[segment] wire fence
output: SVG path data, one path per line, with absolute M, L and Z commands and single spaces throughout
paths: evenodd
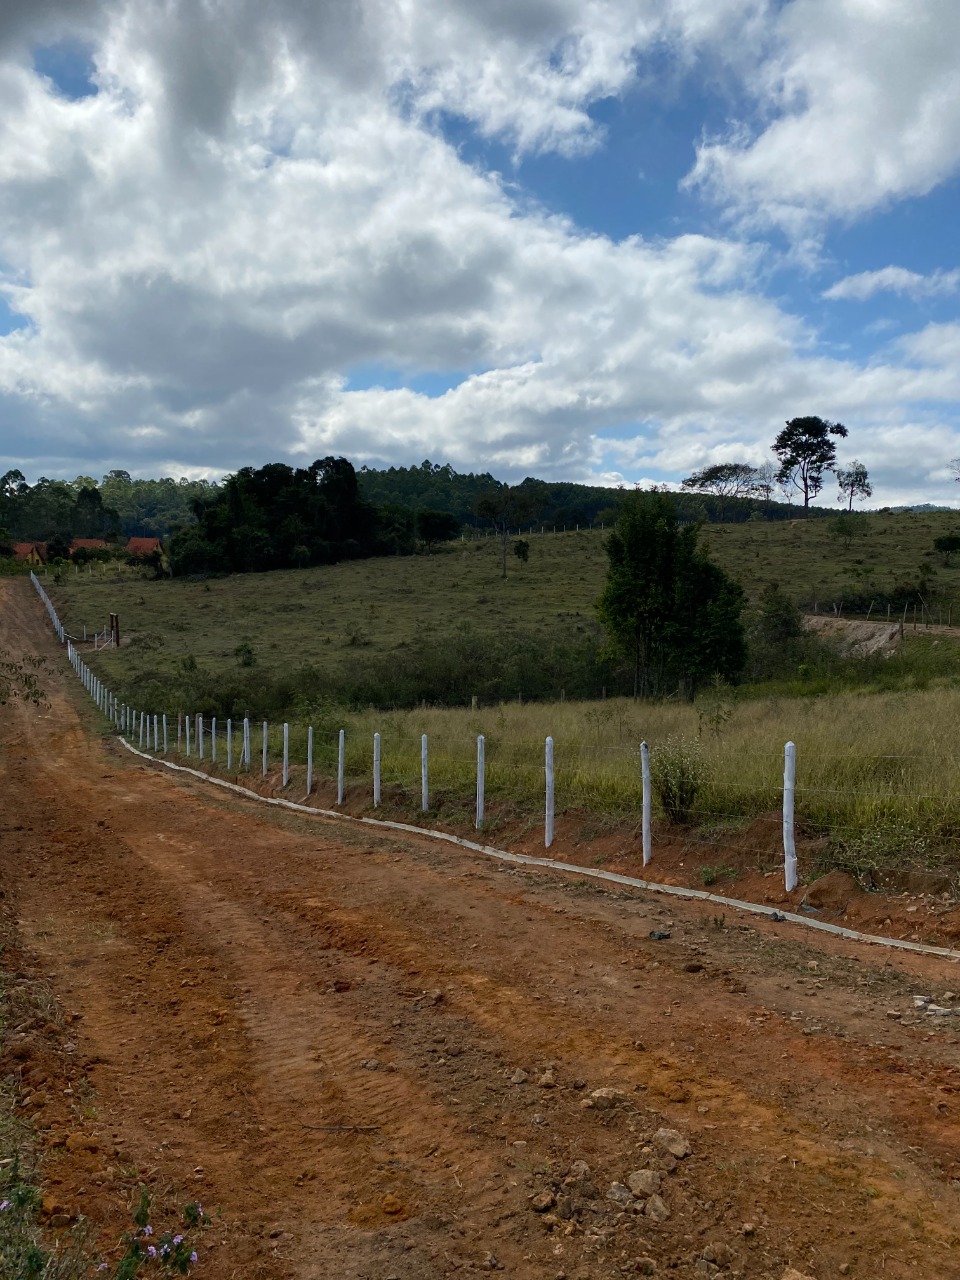
M 787 888 L 796 885 L 798 856 L 808 865 L 827 858 L 823 843 L 829 840 L 832 863 L 860 872 L 877 866 L 945 873 L 960 869 L 960 751 L 948 736 L 931 738 L 922 750 L 869 750 L 856 724 L 828 758 L 810 730 L 810 707 L 796 706 L 798 734 L 776 748 L 768 731 L 757 744 L 747 736 L 734 741 L 707 730 L 696 740 L 665 736 L 648 710 L 635 713 L 605 704 L 575 713 L 569 703 L 445 713 L 433 707 L 401 712 L 363 712 L 337 725 L 340 713 L 327 708 L 304 720 L 281 723 L 194 713 L 158 714 L 120 700 L 84 660 L 79 646 L 66 633 L 36 575 L 30 575 L 76 673 L 102 713 L 128 742 L 147 753 L 176 759 L 215 773 L 245 776 L 258 788 L 352 809 L 417 809 L 432 822 L 471 820 L 480 829 L 509 820 L 542 821 L 543 843 L 549 849 L 556 831 L 593 830 L 601 837 L 616 825 L 634 829 L 642 862 L 686 846 L 708 874 L 780 866 Z M 638 714 L 651 719 L 649 742 L 638 732 Z

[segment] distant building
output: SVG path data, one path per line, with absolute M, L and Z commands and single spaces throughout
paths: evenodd
M 108 544 L 104 539 L 86 538 L 74 538 L 71 543 L 69 549 L 71 555 L 78 550 L 82 549 L 92 551 L 108 549 Z
M 130 537 L 126 547 L 127 554 L 140 558 L 142 558 L 157 552 L 162 553 L 161 539 L 154 537 Z
M 13 555 L 15 560 L 33 565 L 41 565 L 46 563 L 46 544 L 25 542 L 13 544 Z

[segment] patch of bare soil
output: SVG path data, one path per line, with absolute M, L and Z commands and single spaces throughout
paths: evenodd
M 598 1280 L 627 1275 L 740 1276 L 779 1280 L 790 1265 L 805 1276 L 955 1278 L 960 1229 L 960 1021 L 914 1005 L 920 994 L 952 1009 L 960 972 L 952 963 L 856 946 L 743 915 L 499 867 L 463 849 L 272 811 L 135 761 L 113 742 L 99 739 L 76 682 L 64 674 L 41 711 L 17 705 L 0 710 L 0 884 L 16 923 L 19 971 L 48 984 L 59 1011 L 50 1026 L 9 1028 L 1 1068 L 46 1096 L 32 1111 L 45 1147 L 46 1190 L 60 1207 L 49 1226 L 84 1212 L 110 1241 L 126 1226 L 133 1184 L 146 1179 L 169 1206 L 198 1198 L 217 1215 L 201 1246 L 200 1277 L 402 1280 L 500 1270 L 507 1276 Z M 0 644 L 54 654 L 44 615 L 22 584 L 0 583 Z M 634 857 L 611 836 L 582 849 L 584 857 Z M 742 873 L 777 895 L 776 879 L 755 868 Z M 680 842 L 661 872 L 687 872 Z
M 853 653 L 863 656 L 879 653 L 886 655 L 894 653 L 900 646 L 902 639 L 902 632 L 899 621 L 894 623 L 850 620 L 824 615 L 805 616 L 804 624 L 808 629 L 826 638 L 838 641 Z

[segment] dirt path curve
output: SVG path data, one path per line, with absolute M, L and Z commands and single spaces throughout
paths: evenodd
M 0 648 L 47 656 L 49 707 L 0 707 L 0 884 L 19 921 L 22 978 L 45 975 L 66 1018 L 56 1060 L 36 1028 L 13 1031 L 3 1067 L 22 1072 L 47 1150 L 48 1210 L 88 1215 L 108 1232 L 122 1230 L 131 1187 L 147 1177 L 164 1205 L 198 1197 L 221 1213 L 202 1241 L 199 1277 L 406 1280 L 498 1269 L 510 1276 L 590 1280 L 634 1274 L 780 1276 L 789 1264 L 818 1280 L 839 1274 L 952 1280 L 960 1269 L 960 1043 L 948 1017 L 931 1032 L 888 1016 L 912 1008 L 911 995 L 960 987 L 958 966 L 810 937 L 781 926 L 495 867 L 464 851 L 267 810 L 135 761 L 107 737 L 56 646 L 27 583 L 0 582 Z M 613 1191 L 638 1169 L 652 1169 L 662 1203 Z M 677 1160 L 654 1136 L 662 1127 L 681 1131 L 693 1152 Z

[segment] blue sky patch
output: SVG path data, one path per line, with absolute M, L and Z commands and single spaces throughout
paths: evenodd
M 50 80 L 60 96 L 73 101 L 96 95 L 98 91 L 94 78 L 96 69 L 89 49 L 79 41 L 65 40 L 50 45 L 40 46 L 34 50 L 33 59 L 34 68 L 38 74 Z

